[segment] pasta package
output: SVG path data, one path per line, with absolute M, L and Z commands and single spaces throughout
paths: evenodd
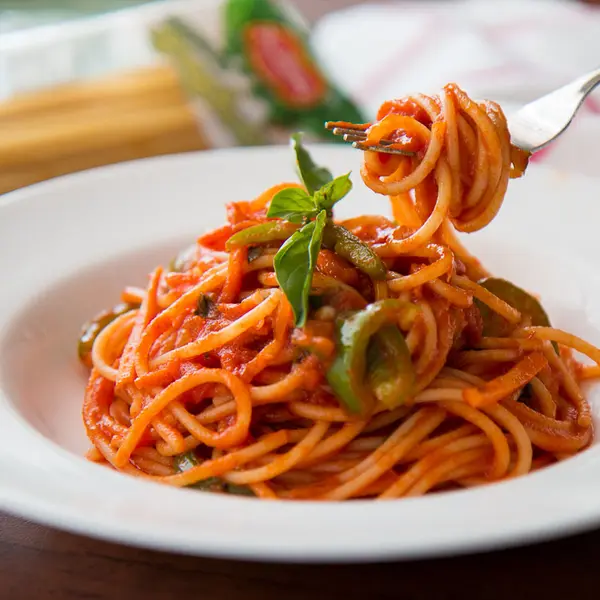
M 212 14 L 187 8 L 185 13 L 175 12 L 154 25 L 150 31 L 153 47 L 168 57 L 177 70 L 211 146 L 254 145 L 285 142 L 292 131 L 303 130 L 311 139 L 318 139 L 325 135 L 322 123 L 334 117 L 358 122 L 364 120 L 357 106 L 330 81 L 317 62 L 310 48 L 308 28 L 301 17 L 287 3 L 274 0 L 226 0 L 217 4 Z
M 271 0 L 169 0 L 62 23 L 49 35 L 33 34 L 28 30 L 14 31 L 0 37 L 0 124 L 3 134 L 0 143 L 0 194 L 50 178 L 90 168 L 152 156 L 228 146 L 286 142 L 291 132 L 301 130 L 314 140 L 324 136 L 323 121 L 339 117 L 353 122 L 364 121 L 355 105 L 335 87 L 325 75 L 311 52 L 308 27 L 288 3 Z

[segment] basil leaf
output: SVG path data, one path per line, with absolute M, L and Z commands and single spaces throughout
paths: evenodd
M 316 191 L 314 195 L 314 203 L 321 209 L 330 210 L 334 205 L 336 203 L 347 195 L 352 188 L 352 183 L 350 180 L 350 172 L 345 175 L 339 176 Z
M 313 272 L 315 267 L 327 216 L 325 211 L 321 211 L 315 221 L 309 223 L 290 237 L 282 246 L 276 255 L 274 260 L 275 272 L 279 285 L 284 292 L 293 309 L 296 327 L 301 327 L 305 324 L 309 310 L 308 299 L 311 288 Z
M 331 172 L 326 168 L 317 166 L 306 149 L 302 144 L 302 134 L 296 133 L 291 136 L 293 147 L 295 151 L 299 175 L 309 194 L 313 194 L 326 184 L 333 180 Z
M 267 213 L 267 217 L 272 218 L 280 218 L 295 223 L 300 223 L 306 218 L 317 216 L 318 210 L 313 199 L 305 190 L 298 188 L 286 188 L 277 193 L 272 199 Z

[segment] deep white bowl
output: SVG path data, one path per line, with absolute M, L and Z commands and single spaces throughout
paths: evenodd
M 146 274 L 158 263 L 167 264 L 174 252 L 194 240 L 200 232 L 224 222 L 224 202 L 253 198 L 270 185 L 295 178 L 291 153 L 286 147 L 210 152 L 147 160 L 90 171 L 35 186 L 0 198 L 0 507 L 35 520 L 77 532 L 132 544 L 203 555 L 289 561 L 363 561 L 421 557 L 500 547 L 577 531 L 600 523 L 600 450 L 597 444 L 573 459 L 520 479 L 475 489 L 388 502 L 354 501 L 344 503 L 268 502 L 170 488 L 130 478 L 83 460 L 87 444 L 80 413 L 86 373 L 77 361 L 76 344 L 81 323 L 95 312 L 114 303 L 124 285 L 143 283 Z M 494 272 L 540 294 L 555 324 L 600 345 L 600 279 L 597 266 L 597 228 L 600 221 L 599 181 L 557 173 L 533 166 L 524 179 L 513 182 L 499 218 L 482 232 L 468 236 L 468 245 Z M 364 188 L 358 175 L 359 153 L 335 146 L 315 147 L 317 159 L 338 174 L 354 169 L 355 191 L 339 210 L 340 214 L 388 212 L 387 203 Z M 600 415 L 600 389 L 592 386 L 589 390 L 596 424 Z

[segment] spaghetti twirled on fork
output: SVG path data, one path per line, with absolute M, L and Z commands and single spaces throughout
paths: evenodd
M 436 98 L 419 95 L 384 103 L 374 124 L 360 126 L 365 147 L 387 140 L 405 154 L 365 152 L 361 176 L 368 187 L 391 198 L 394 221 L 381 216 L 361 216 L 335 223 L 332 206 L 351 189 L 347 175 L 335 179 L 314 163 L 297 138 L 295 145 L 303 185 L 287 183 L 274 186 L 254 200 L 228 204 L 226 225 L 204 235 L 168 269 L 156 268 L 145 289 L 125 288 L 120 306 L 89 323 L 80 342 L 80 356 L 93 367 L 82 411 L 92 448 L 89 458 L 110 463 L 115 469 L 172 485 L 251 494 L 264 498 L 341 500 L 362 497 L 394 498 L 517 477 L 578 452 L 589 444 L 593 435 L 590 409 L 579 387 L 580 380 L 598 375 L 598 368 L 580 365 L 571 354 L 575 349 L 600 364 L 600 351 L 579 338 L 552 327 L 538 300 L 509 282 L 491 277 L 458 241 L 455 231 L 472 232 L 486 226 L 500 209 L 510 177 L 523 174 L 528 158 L 512 145 L 501 109 L 491 102 L 477 104 L 451 84 Z

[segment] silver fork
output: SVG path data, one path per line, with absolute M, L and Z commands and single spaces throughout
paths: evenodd
M 533 153 L 545 147 L 565 131 L 585 99 L 600 83 L 600 69 L 596 69 L 566 85 L 526 105 L 513 114 L 508 116 L 508 124 L 512 143 L 523 150 Z M 366 137 L 366 125 L 355 126 L 344 123 L 343 127 L 334 122 L 328 122 L 324 126 L 358 149 L 397 154 L 412 154 L 408 152 L 389 147 L 394 141 L 384 139 L 378 145 L 368 146 L 364 144 Z

